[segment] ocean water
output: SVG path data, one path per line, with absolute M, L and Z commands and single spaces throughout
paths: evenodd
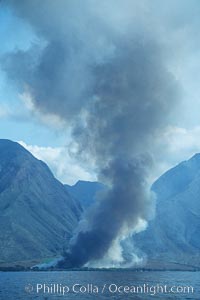
M 71 271 L 49 272 L 0 272 L 0 300 L 44 299 L 67 299 L 71 300 L 102 299 L 116 299 L 121 300 L 126 299 L 182 299 L 180 300 L 189 299 L 193 300 L 196 299 L 200 300 L 200 272 L 173 272 L 169 271 L 141 272 L 129 271 Z

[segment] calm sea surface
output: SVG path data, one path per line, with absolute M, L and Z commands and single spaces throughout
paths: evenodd
M 200 272 L 145 272 L 123 271 L 67 271 L 63 272 L 0 272 L 0 299 L 4 300 L 33 299 L 74 299 L 78 300 L 95 299 L 152 299 L 189 299 L 193 300 L 196 299 L 200 300 Z

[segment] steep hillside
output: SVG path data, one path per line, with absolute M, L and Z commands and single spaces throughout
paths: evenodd
M 64 185 L 56 180 L 46 164 L 32 156 L 29 152 L 17 143 L 6 140 L 0 140 L 0 262 L 11 262 L 21 260 L 39 259 L 58 254 L 66 247 L 71 236 L 83 211 L 81 205 L 86 210 L 95 200 L 95 195 L 106 187 L 100 183 L 79 181 L 74 186 Z M 164 174 L 153 184 L 152 189 L 157 195 L 156 217 L 149 224 L 147 230 L 134 236 L 133 241 L 135 247 L 147 255 L 149 260 L 164 262 L 177 262 L 200 266 L 200 154 L 196 154 L 189 160 L 181 163 Z
M 196 154 L 190 159 L 181 163 L 164 174 L 153 184 L 152 189 L 157 194 L 156 218 L 150 222 L 147 230 L 135 236 L 134 239 L 135 245 L 141 249 L 151 258 L 156 258 L 164 260 L 174 260 L 180 262 L 200 264 L 200 180 L 200 154 Z
M 35 258 L 42 258 L 60 253 L 70 238 L 73 230 L 76 226 L 82 210 L 80 204 L 70 196 L 65 187 L 57 180 L 56 180 L 46 164 L 34 157 L 19 144 L 8 140 L 0 140 L 0 261 L 5 262 L 21 260 L 27 260 Z

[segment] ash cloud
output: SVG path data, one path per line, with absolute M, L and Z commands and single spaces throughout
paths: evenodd
M 8 54 L 4 59 L 3 66 L 9 76 L 23 92 L 24 86 L 29 94 L 36 109 L 43 113 L 51 113 L 56 114 L 66 122 L 66 126 L 71 126 L 74 140 L 78 148 L 77 154 L 81 159 L 94 160 L 99 180 L 103 182 L 109 186 L 108 190 L 100 195 L 97 204 L 87 213 L 85 223 L 81 224 L 71 242 L 66 257 L 65 264 L 69 266 L 80 267 L 92 261 L 103 259 L 117 239 L 121 241 L 124 237 L 136 232 L 141 221 L 148 221 L 152 215 L 153 205 L 148 187 L 148 177 L 153 167 L 152 157 L 155 147 L 154 143 L 156 132 L 167 124 L 171 109 L 175 105 L 178 94 L 176 82 L 168 70 L 165 50 L 156 33 L 145 20 L 147 16 L 144 9 L 148 2 L 128 1 L 58 1 L 8 1 L 13 10 L 34 28 L 43 46 L 35 44 L 27 51 L 18 51 Z

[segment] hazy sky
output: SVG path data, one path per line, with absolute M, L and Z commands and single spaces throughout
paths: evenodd
M 175 77 L 179 91 L 178 104 L 172 108 L 172 115 L 169 123 L 163 132 L 157 135 L 159 147 L 164 149 L 161 156 L 159 149 L 155 158 L 157 162 L 156 177 L 168 168 L 200 151 L 200 31 L 200 23 L 199 19 L 200 11 L 200 2 L 196 0 L 188 0 L 160 1 L 156 0 L 150 1 L 115 1 L 111 0 L 103 3 L 107 3 L 107 7 L 97 1 L 86 1 L 86 6 L 96 3 L 95 10 L 105 14 L 103 18 L 106 27 L 107 20 L 115 25 L 114 31 L 130 31 L 135 19 L 140 19 L 136 22 L 140 27 L 148 27 L 149 32 L 155 34 L 164 48 L 169 71 Z M 0 137 L 19 141 L 34 154 L 48 163 L 58 178 L 64 182 L 72 183 L 79 179 L 96 179 L 90 164 L 80 165 L 80 162 L 71 157 L 66 148 L 71 151 L 70 134 L 70 128 L 57 116 L 43 112 L 34 106 L 25 86 L 21 89 L 17 83 L 17 79 L 9 78 L 4 62 L 8 54 L 33 51 L 35 45 L 44 49 L 48 40 L 44 40 L 49 34 L 39 32 L 36 21 L 25 15 L 21 8 L 25 2 L 22 0 L 17 1 L 2 1 L 0 5 L 0 39 L 1 43 L 0 52 Z M 85 19 L 81 17 L 72 24 L 81 35 L 92 39 L 91 35 L 88 35 Z M 85 13 L 84 6 L 80 7 L 81 2 L 74 0 L 72 11 L 76 11 L 76 17 Z M 112 46 L 105 43 L 107 57 L 112 54 Z M 18 65 L 18 70 L 13 70 L 20 75 L 21 69 Z M 96 45 L 84 48 L 86 51 Z M 52 22 L 52 30 L 57 30 Z M 62 17 L 66 17 L 64 11 Z M 49 0 L 50 4 L 54 0 Z M 169 105 L 173 105 L 169 100 Z M 102 47 L 104 46 L 102 38 Z

